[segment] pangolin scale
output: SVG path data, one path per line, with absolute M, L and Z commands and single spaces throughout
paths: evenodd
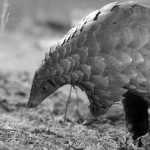
M 109 108 L 116 102 L 126 97 L 127 101 L 122 102 L 124 103 L 127 121 L 133 125 L 135 115 L 132 117 L 128 115 L 126 110 L 129 109 L 132 104 L 128 105 L 128 100 L 131 95 L 136 95 L 130 101 L 137 96 L 137 99 L 142 99 L 143 103 L 146 103 L 146 107 L 150 102 L 150 29 L 150 7 L 140 5 L 135 2 L 130 1 L 122 3 L 115 2 L 109 4 L 100 9 L 96 10 L 80 21 L 78 25 L 70 30 L 63 38 L 54 45 L 50 47 L 50 51 L 46 53 L 41 65 L 35 73 L 28 104 L 29 107 L 34 107 L 38 105 L 47 97 L 55 92 L 59 88 L 64 85 L 69 84 L 80 87 L 84 91 L 85 91 L 90 101 L 90 105 L 89 107 L 92 114 L 96 117 L 106 113 Z M 146 133 L 147 128 L 147 120 L 145 130 L 139 129 L 140 133 L 133 131 L 138 137 Z M 147 114 L 147 108 L 143 115 Z M 132 101 L 136 104 L 136 99 Z

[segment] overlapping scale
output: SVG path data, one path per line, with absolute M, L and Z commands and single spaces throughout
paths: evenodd
M 119 37 L 120 40 L 119 41 L 118 45 L 116 47 L 117 50 L 122 50 L 126 48 L 133 40 L 134 37 L 133 36 L 132 31 L 130 27 L 126 26 L 125 27 L 123 26 L 119 31 L 117 28 L 116 32 Z
M 79 61 L 80 57 L 79 54 L 74 54 L 70 56 L 75 60 L 75 64 L 74 69 L 75 71 L 77 69 L 79 65 Z
M 88 58 L 87 63 L 87 65 L 91 66 L 92 75 L 93 74 L 101 75 L 101 77 L 105 69 L 106 65 L 104 61 L 104 58 L 100 56 L 96 56 L 98 57 L 92 57 Z
M 66 52 L 65 57 L 66 57 L 70 56 L 71 50 L 71 45 L 68 43 L 63 46 L 66 48 Z
M 134 36 L 134 38 L 132 42 L 127 46 L 130 47 L 134 49 L 139 49 L 143 47 L 143 46 L 149 42 L 149 33 L 147 27 L 146 27 L 139 25 L 137 25 L 137 24 L 132 27 L 132 32 Z
M 89 65 L 85 64 L 81 64 L 81 66 L 80 64 L 78 68 L 82 73 L 83 71 L 83 81 L 89 81 L 89 80 L 91 73 L 91 67 Z
M 109 53 L 115 49 L 115 48 L 119 43 L 120 39 L 117 34 L 113 32 L 110 30 L 106 30 L 105 32 L 101 31 L 97 34 L 97 41 L 101 42 L 100 43 L 101 51 L 103 53 Z
M 97 30 L 97 26 L 93 26 L 95 27 L 91 27 L 88 32 L 87 35 L 87 37 L 84 44 L 85 47 L 89 47 L 88 48 L 89 57 L 97 56 L 99 54 L 100 50 L 101 49 L 99 44 L 96 38 L 96 36 L 97 32 L 94 30 Z
M 57 63 L 58 61 L 59 55 L 58 51 L 54 50 L 56 51 L 53 51 L 53 53 L 51 53 L 50 57 L 51 55 L 51 59 L 53 63 Z
M 81 63 L 79 64 L 85 64 L 88 56 L 88 48 L 86 47 L 81 47 L 83 48 L 79 48 L 76 50 L 80 57 L 78 58 L 80 58 L 79 62 Z
M 59 62 L 60 66 L 63 68 L 63 72 L 64 74 L 68 73 L 69 69 L 70 69 L 71 63 L 68 59 L 61 59 Z
M 74 54 L 76 50 L 77 46 L 76 48 L 77 41 L 78 40 L 74 39 L 73 40 L 72 39 L 70 43 L 71 47 L 71 54 Z
M 57 50 L 59 54 L 59 60 L 64 59 L 66 54 L 66 48 L 62 46 L 61 46 L 57 48 Z
M 75 85 L 76 81 L 77 83 L 78 78 L 78 74 L 74 72 L 71 72 L 67 75 L 69 75 L 71 79 L 70 83 L 73 85 Z
M 61 40 L 52 48 L 50 53 L 46 53 L 45 58 L 46 64 L 50 77 L 54 75 L 62 78 L 61 83 L 68 84 L 69 83 L 81 87 L 87 94 L 91 104 L 90 109 L 94 114 L 94 115 L 101 114 L 107 110 L 113 103 L 121 99 L 122 95 L 123 95 L 129 90 L 133 90 L 137 92 L 142 92 L 149 93 L 146 95 L 150 95 L 149 89 L 150 85 L 150 13 L 150 9 L 132 2 L 119 3 L 115 2 L 108 5 L 99 10 L 95 11 L 86 17 L 80 22 L 78 26 L 69 31 L 65 37 Z M 147 101 L 148 97 L 149 96 L 145 96 Z
M 89 95 L 94 92 L 94 83 L 90 82 L 81 81 L 80 84 L 80 86 L 84 86 L 82 87 L 84 88 L 86 93 Z

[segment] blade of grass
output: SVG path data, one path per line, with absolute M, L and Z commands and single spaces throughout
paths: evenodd
M 77 112 L 79 113 L 78 107 L 79 105 L 79 101 L 78 94 L 77 87 L 75 87 L 76 96 L 77 102 Z
M 8 1 L 6 0 L 4 0 L 3 5 L 2 13 L 1 16 L 0 29 L 0 41 L 1 41 L 3 36 L 5 27 L 8 20 L 9 14 L 8 12 L 7 14 L 8 5 Z
M 64 124 L 66 121 L 67 110 L 70 99 L 72 91 L 72 85 L 71 85 L 69 94 L 68 99 L 66 105 L 65 113 L 64 118 Z

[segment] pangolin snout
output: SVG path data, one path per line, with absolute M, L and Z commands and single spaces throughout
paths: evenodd
M 34 108 L 35 106 L 35 104 L 30 102 L 29 101 L 27 105 L 29 109 L 30 108 Z

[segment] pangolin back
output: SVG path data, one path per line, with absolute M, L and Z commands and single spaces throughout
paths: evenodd
M 57 89 L 66 84 L 76 85 L 86 92 L 90 102 L 90 110 L 94 116 L 98 116 L 106 112 L 115 102 L 120 100 L 123 95 L 129 90 L 130 90 L 143 97 L 146 101 L 150 102 L 149 96 L 150 92 L 149 88 L 150 86 L 150 8 L 145 6 L 140 5 L 134 2 L 130 2 L 121 3 L 115 2 L 107 5 L 100 9 L 93 12 L 86 17 L 75 27 L 70 30 L 63 38 L 50 48 L 50 51 L 46 53 L 45 58 L 36 73 L 33 82 L 30 98 L 28 105 L 33 108 L 56 90 L 54 90 L 39 100 L 37 97 L 40 97 L 36 89 L 37 88 L 42 85 L 42 79 L 48 78 L 49 82 L 55 85 Z M 39 76 L 40 80 L 37 80 Z

